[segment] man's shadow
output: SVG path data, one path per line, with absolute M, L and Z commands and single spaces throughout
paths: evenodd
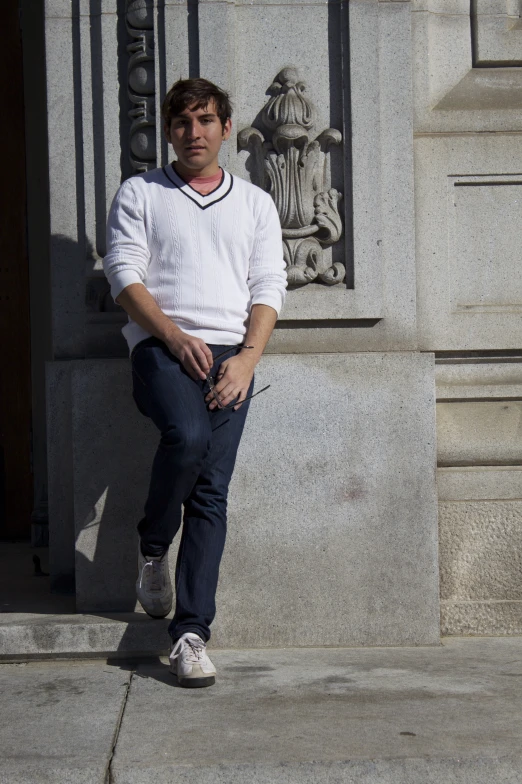
M 133 676 L 138 678 L 155 680 L 167 686 L 174 688 L 183 688 L 179 683 L 176 676 L 171 673 L 169 669 L 169 665 L 163 662 L 159 656 L 135 657 L 130 656 L 122 658 L 115 656 L 109 656 L 106 661 L 108 666 L 116 667 L 125 672 L 132 672 Z

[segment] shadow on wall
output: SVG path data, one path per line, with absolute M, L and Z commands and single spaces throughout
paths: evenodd
M 71 376 L 71 400 L 75 537 L 76 541 L 75 552 L 77 610 L 83 612 L 132 611 L 135 606 L 136 552 L 137 544 L 136 526 L 143 513 L 151 466 L 157 442 L 157 432 L 151 422 L 137 411 L 131 393 L 130 365 L 128 360 L 99 359 L 75 363 Z
M 107 281 L 99 271 L 99 260 L 90 242 L 78 243 L 64 236 L 54 235 L 52 241 L 54 267 L 59 276 L 57 284 L 71 292 L 69 307 L 75 311 L 61 312 L 62 325 L 69 321 L 77 331 L 72 351 L 56 358 L 49 369 L 48 398 L 48 447 L 51 520 L 51 567 L 54 583 L 74 573 L 76 580 L 76 609 L 81 612 L 126 612 L 134 610 L 136 569 L 137 524 L 142 515 L 157 438 L 156 430 L 150 421 L 137 411 L 133 397 L 129 357 L 113 358 L 115 341 L 127 348 L 120 332 L 122 324 L 121 309 L 112 302 Z M 98 358 L 86 358 L 90 334 L 93 330 L 99 347 Z M 97 321 L 92 319 L 93 313 L 102 317 Z

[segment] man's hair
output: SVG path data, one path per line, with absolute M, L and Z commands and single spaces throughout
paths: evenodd
M 173 117 L 180 115 L 186 108 L 195 109 L 206 108 L 210 102 L 214 101 L 216 112 L 223 127 L 232 114 L 232 107 L 228 93 L 206 79 L 200 78 L 179 80 L 174 83 L 166 95 L 161 110 L 164 123 L 169 127 Z

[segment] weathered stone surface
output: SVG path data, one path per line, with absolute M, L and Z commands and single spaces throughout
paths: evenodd
M 46 784 L 61 782 L 73 784 L 104 784 L 112 752 L 113 738 L 128 686 L 129 673 L 108 666 L 103 662 L 43 662 L 27 664 L 1 664 L 0 669 L 0 687 L 3 703 L 6 708 L 0 741 L 0 753 L 2 760 L 0 779 L 1 784 L 32 784 L 37 781 Z
M 415 192 L 417 223 L 417 309 L 420 346 L 426 349 L 454 351 L 519 348 L 522 305 L 518 257 L 519 238 L 516 227 L 520 225 L 522 182 L 519 172 L 522 137 L 517 134 L 479 134 L 466 136 L 418 137 L 415 142 L 416 157 Z M 501 205 L 512 218 L 508 230 L 498 210 Z M 482 240 L 479 248 L 473 244 L 475 235 Z
M 522 601 L 464 602 L 442 601 L 441 606 L 441 634 L 449 636 L 474 636 L 522 635 Z
M 2 726 L 0 784 L 107 784 L 163 784 L 193 780 L 207 784 L 232 784 L 243 781 L 255 784 L 330 784 L 341 781 L 345 784 L 491 784 L 519 784 L 522 764 L 517 728 L 521 720 L 520 641 L 505 639 L 445 640 L 443 646 L 409 649 L 307 649 L 212 652 L 218 668 L 218 682 L 212 689 L 190 690 L 179 689 L 164 660 L 142 662 L 135 659 L 73 662 L 50 661 L 0 665 L 0 683 L 5 720 Z
M 45 28 L 48 115 L 47 120 L 49 145 L 50 255 L 52 273 L 51 279 L 52 335 L 54 357 L 58 358 L 83 355 L 83 332 L 85 317 L 85 256 L 84 249 L 79 241 L 80 227 L 77 200 L 82 187 L 80 168 L 75 160 L 80 153 L 81 140 L 75 130 L 75 103 L 79 81 L 79 74 L 75 74 L 73 55 L 71 20 L 66 18 L 47 18 Z
M 479 465 L 522 465 L 522 435 L 519 424 L 522 413 L 522 403 L 516 400 L 494 401 L 443 402 L 437 403 L 437 449 L 439 466 Z
M 513 398 L 522 398 L 522 361 L 511 361 L 509 362 L 487 362 L 463 364 L 437 364 L 435 371 L 437 400 L 456 400 L 490 398 L 508 399 Z
M 441 599 L 456 601 L 483 601 L 522 600 L 522 500 L 482 501 L 443 502 L 439 506 L 439 540 L 441 589 Z
M 522 466 L 470 466 L 468 467 L 439 468 L 437 472 L 437 481 L 439 501 L 493 500 L 519 500 L 522 496 Z
M 522 57 L 522 34 L 520 14 L 520 8 L 517 4 L 506 2 L 501 8 L 499 3 L 492 0 L 477 0 L 476 6 L 472 14 L 472 19 L 475 25 L 475 53 L 476 63 L 481 65 L 491 63 L 504 66 L 520 64 Z
M 521 720 L 521 676 L 518 640 L 448 640 L 444 645 L 426 649 L 243 651 L 213 653 L 218 673 L 217 685 L 210 690 L 186 690 L 173 688 L 165 664 L 141 665 L 132 684 L 111 770 L 115 784 L 165 784 L 188 778 L 209 784 L 244 781 L 254 784 L 289 784 L 342 782 L 346 784 L 470 784 L 517 784 L 522 768 L 518 728 Z
M 231 489 L 229 508 L 229 539 L 221 573 L 214 641 L 217 646 L 240 646 L 338 644 L 420 644 L 438 641 L 438 600 L 436 526 L 433 358 L 428 355 L 400 354 L 265 356 L 257 373 L 257 385 L 272 384 L 270 391 L 253 401 Z M 141 516 L 156 439 L 154 427 L 134 410 L 130 395 L 126 361 L 73 362 L 73 426 L 78 609 L 83 610 L 134 610 L 136 524 Z
M 53 615 L 51 608 L 44 613 L 11 613 L 0 615 L 0 659 L 14 660 L 44 657 L 97 657 L 107 655 L 126 656 L 167 654 L 169 649 L 169 637 L 167 633 L 168 620 L 152 620 L 143 612 L 116 613 L 93 615 L 69 614 Z
M 436 542 L 433 537 L 432 476 L 432 435 L 430 423 L 431 358 L 417 355 L 362 355 L 266 357 L 258 372 L 258 384 L 272 383 L 271 391 L 254 402 L 241 447 L 229 503 L 229 543 L 225 554 L 218 600 L 219 613 L 214 633 L 218 645 L 315 645 L 319 639 L 330 644 L 369 644 L 435 641 L 434 631 Z
M 439 540 L 441 591 L 441 632 L 445 635 L 514 635 L 522 633 L 521 552 L 522 510 L 522 466 L 488 467 L 438 468 L 439 513 Z
M 522 73 L 519 67 L 473 68 L 472 28 L 470 22 L 470 4 L 464 0 L 416 0 L 412 6 L 412 19 L 414 58 L 415 131 L 424 133 L 501 131 L 520 130 L 522 126 L 520 104 L 522 93 Z M 502 32 L 487 27 L 503 25 L 501 16 L 488 20 L 484 15 L 478 15 L 479 56 L 493 56 L 496 61 L 502 60 L 507 67 L 519 48 L 520 30 L 509 29 Z M 482 171 L 497 171 L 487 165 Z M 502 11 L 506 11 L 506 3 L 501 3 Z

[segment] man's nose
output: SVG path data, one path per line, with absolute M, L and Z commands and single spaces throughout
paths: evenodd
M 195 121 L 188 126 L 188 135 L 191 140 L 195 140 L 195 139 L 199 138 L 200 132 L 199 124 Z

